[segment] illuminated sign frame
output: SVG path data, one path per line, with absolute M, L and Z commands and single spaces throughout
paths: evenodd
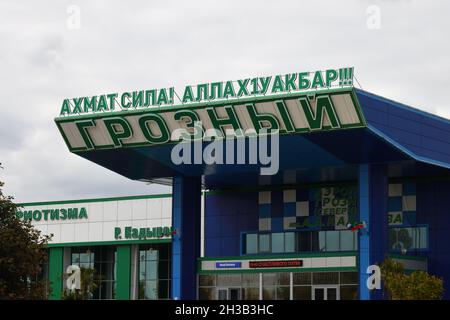
M 254 268 L 298 268 L 303 266 L 303 260 L 299 259 L 297 260 L 263 260 L 259 261 L 257 260 L 253 261 L 249 261 L 249 268 L 253 269 Z
M 193 86 L 189 85 L 185 87 L 181 99 L 173 87 L 157 89 L 138 90 L 129 92 L 101 94 L 97 96 L 64 99 L 60 111 L 60 116 L 70 116 L 94 113 L 114 112 L 122 110 L 129 110 L 141 108 L 149 108 L 163 106 L 175 106 L 175 98 L 179 99 L 180 104 L 198 103 L 233 99 L 302 92 L 314 90 L 328 89 L 334 87 L 349 87 L 353 86 L 354 67 L 346 67 L 337 69 L 330 69 L 323 71 L 289 73 L 289 74 L 270 76 L 248 78 L 232 81 L 233 80 L 200 84 Z
M 216 262 L 215 265 L 216 268 L 219 269 L 224 269 L 241 268 L 242 266 L 242 262 Z
M 207 133 L 212 131 L 220 134 L 219 139 L 228 137 L 227 130 L 232 129 L 236 132 L 258 132 L 262 129 L 267 129 L 280 134 L 299 134 L 320 131 L 348 129 L 365 127 L 366 123 L 354 91 L 348 88 L 343 88 L 309 93 L 263 97 L 236 101 L 204 103 L 193 105 L 183 105 L 175 108 L 160 108 L 153 110 L 139 110 L 70 117 L 62 117 L 54 119 L 68 147 L 71 152 L 81 152 L 85 151 L 161 145 L 180 142 L 180 136 L 176 134 L 176 130 L 183 129 L 190 134 L 195 131 L 195 123 L 201 123 L 201 140 L 208 140 Z

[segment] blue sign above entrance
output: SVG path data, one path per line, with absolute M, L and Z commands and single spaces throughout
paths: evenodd
M 241 268 L 241 262 L 216 262 L 216 268 Z

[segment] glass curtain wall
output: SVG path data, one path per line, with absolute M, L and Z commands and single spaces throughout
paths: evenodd
M 171 249 L 170 245 L 162 244 L 147 244 L 143 245 L 139 245 L 139 266 L 138 299 L 170 299 L 171 259 Z
M 249 233 L 243 235 L 243 254 L 257 254 L 288 253 L 311 252 L 327 252 L 356 251 L 358 243 L 357 233 L 351 230 L 331 230 L 329 231 L 312 231 L 290 232 L 266 233 Z
M 116 246 L 95 246 L 93 247 L 75 247 L 71 248 L 71 264 L 80 266 L 81 272 L 81 281 L 90 281 L 91 285 L 87 293 L 87 299 L 115 299 L 116 271 Z
M 314 286 L 329 286 L 336 287 L 339 291 L 339 298 L 342 300 L 354 300 L 358 299 L 358 272 L 293 272 L 261 273 L 223 274 L 203 274 L 198 276 L 198 296 L 200 300 L 215 300 L 221 298 L 218 292 L 222 292 L 225 289 L 239 289 L 241 300 L 259 300 L 261 292 L 263 300 L 273 299 L 280 300 L 311 300 Z

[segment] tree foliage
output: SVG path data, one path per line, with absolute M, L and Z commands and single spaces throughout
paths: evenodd
M 81 288 L 73 290 L 74 291 L 64 290 L 62 293 L 62 300 L 85 300 L 92 299 L 93 294 L 97 289 L 100 283 L 101 278 L 97 274 L 96 269 L 80 267 L 80 280 Z M 67 278 L 67 275 L 64 277 Z
M 393 300 L 441 300 L 443 293 L 443 280 L 424 271 L 417 271 L 407 274 L 404 271 L 403 265 L 391 259 L 387 259 L 381 264 L 382 278 L 388 297 Z
M 42 267 L 47 260 L 47 251 L 46 246 L 50 236 L 41 236 L 41 233 L 32 226 L 30 221 L 24 221 L 17 218 L 15 213 L 18 207 L 13 201 L 13 197 L 4 195 L 2 189 L 4 183 L 0 182 L 0 290 L 0 299 L 45 299 L 47 296 L 46 283 L 45 279 L 41 279 Z

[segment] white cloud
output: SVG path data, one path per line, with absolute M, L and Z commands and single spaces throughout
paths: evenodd
M 0 159 L 6 170 L 0 170 L 0 179 L 8 184 L 4 190 L 22 201 L 151 193 L 161 189 L 131 181 L 68 152 L 53 122 L 63 98 L 124 91 L 130 89 L 176 86 L 181 89 L 184 85 L 253 76 L 354 65 L 358 79 L 366 90 L 448 117 L 450 107 L 446 95 L 450 82 L 450 45 L 447 39 L 450 23 L 447 16 L 450 6 L 449 1 L 348 1 L 344 3 L 335 1 L 210 1 L 32 1 L 1 1 L 0 6 Z M 72 31 L 66 28 L 67 7 L 73 3 L 81 9 L 81 29 Z M 378 31 L 366 28 L 367 7 L 374 4 L 380 7 L 381 27 Z

